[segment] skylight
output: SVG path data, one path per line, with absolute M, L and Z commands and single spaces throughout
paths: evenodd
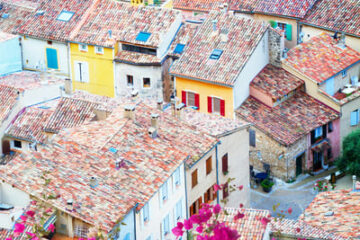
M 174 53 L 182 54 L 180 53 L 182 53 L 185 46 L 184 44 L 177 44 L 175 48 Z
M 215 48 L 210 56 L 210 59 L 215 59 L 215 60 L 219 59 L 222 54 L 223 50 L 216 49 Z
M 74 12 L 67 11 L 63 10 L 59 15 L 57 18 L 57 20 L 68 22 L 73 17 L 74 13 Z
M 149 38 L 151 34 L 152 33 L 143 32 L 141 32 L 137 35 L 136 40 L 139 41 L 146 42 Z

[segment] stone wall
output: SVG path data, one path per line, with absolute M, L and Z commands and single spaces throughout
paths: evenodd
M 296 177 L 296 157 L 307 150 L 307 144 L 306 137 L 301 138 L 301 139 L 289 147 L 285 147 L 258 129 L 254 127 L 250 129 L 255 130 L 256 134 L 256 147 L 250 147 L 250 164 L 253 165 L 255 170 L 263 171 L 263 163 L 267 163 L 270 164 L 271 170 L 271 174 L 274 176 L 285 180 Z M 305 169 L 305 162 L 303 159 L 303 169 Z
M 270 28 L 269 29 L 269 55 L 270 63 L 275 66 L 280 67 L 281 67 L 281 60 L 282 54 L 284 47 L 284 38 L 277 32 L 274 29 Z

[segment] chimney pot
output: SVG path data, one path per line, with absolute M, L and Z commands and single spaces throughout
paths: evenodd
M 90 180 L 90 187 L 93 188 L 97 187 L 98 186 L 98 182 L 96 178 L 97 177 L 91 177 Z
M 153 127 L 150 127 L 148 130 L 149 136 L 154 139 L 157 137 L 157 129 Z
M 356 191 L 356 178 L 357 180 L 356 175 L 354 175 L 352 176 L 353 184 L 353 191 Z
M 156 128 L 154 129 L 158 130 L 159 114 L 155 113 L 151 114 L 151 127 Z
M 161 111 L 163 111 L 163 101 L 160 99 L 158 99 L 157 102 L 157 109 Z
M 212 20 L 213 28 L 214 33 L 216 30 L 217 32 L 217 24 L 218 20 L 214 19 L 216 20 Z
M 131 105 L 127 105 L 126 107 L 125 105 L 124 117 L 129 119 L 135 121 L 135 106 Z
M 176 115 L 178 119 L 182 119 L 181 118 L 182 109 L 186 106 L 185 105 L 184 103 L 180 103 L 180 104 L 176 106 Z

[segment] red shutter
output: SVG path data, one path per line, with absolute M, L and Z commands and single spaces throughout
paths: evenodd
M 182 91 L 182 103 L 186 105 L 186 91 Z
M 196 110 L 200 110 L 199 96 L 199 94 L 195 94 L 195 105 L 198 109 Z
M 225 154 L 222 158 L 222 171 L 223 173 L 228 172 L 228 154 Z
M 225 100 L 220 100 L 220 112 L 221 116 L 225 116 Z
M 211 113 L 212 113 L 212 97 L 208 97 L 208 112 Z

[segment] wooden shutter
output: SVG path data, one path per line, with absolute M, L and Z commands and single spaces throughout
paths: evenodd
M 182 91 L 182 103 L 185 104 L 186 107 L 186 91 Z
M 195 94 L 195 105 L 197 108 L 197 110 L 201 110 L 200 109 L 199 94 Z
M 271 26 L 271 27 L 276 28 L 277 26 L 277 22 L 273 20 L 270 20 L 269 22 Z
M 220 112 L 221 116 L 225 116 L 225 100 L 220 100 Z
M 225 154 L 222 158 L 222 171 L 223 173 L 228 172 L 228 154 Z
M 285 29 L 286 33 L 286 39 L 290 41 L 292 40 L 292 25 L 288 24 L 286 24 L 286 31 Z
M 195 211 L 194 206 L 194 205 L 193 203 L 190 207 L 190 216 L 191 216 L 195 213 L 194 209 Z
M 197 184 L 197 168 L 192 174 L 192 187 L 195 187 Z
M 212 157 L 211 157 L 207 159 L 206 162 L 206 174 L 209 175 L 207 174 L 211 173 L 212 169 Z
M 212 97 L 208 97 L 208 112 L 211 113 L 212 113 Z
M 207 203 L 209 202 L 208 196 L 209 198 L 208 191 L 206 191 L 204 195 L 204 202 Z
M 256 134 L 254 130 L 250 129 L 249 131 L 250 145 L 250 146 L 255 147 L 256 147 Z
M 311 131 L 311 144 L 314 144 L 315 142 L 315 130 Z

